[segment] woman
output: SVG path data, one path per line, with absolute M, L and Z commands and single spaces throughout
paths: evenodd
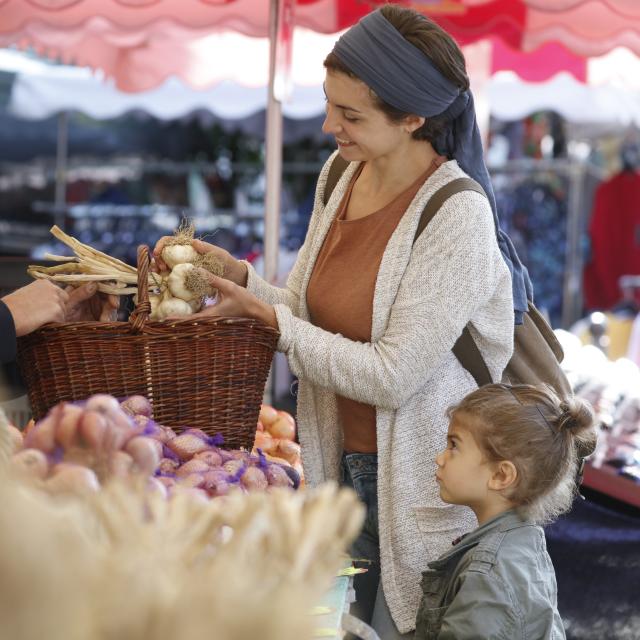
M 491 186 L 485 169 L 462 52 L 446 33 L 417 12 L 389 5 L 368 15 L 341 38 L 325 62 L 327 111 L 323 131 L 336 137 L 340 155 L 350 163 L 324 206 L 325 185 L 334 154 L 321 172 L 307 236 L 284 290 L 267 284 L 249 265 L 206 243 L 193 242 L 199 252 L 215 251 L 226 262 L 225 280 L 212 278 L 219 291 L 219 303 L 202 314 L 249 316 L 264 320 L 280 330 L 278 349 L 287 355 L 291 370 L 300 379 L 297 416 L 306 477 L 311 485 L 333 478 L 354 486 L 368 507 L 367 523 L 353 550 L 354 557 L 371 559 L 371 570 L 355 588 L 362 618 L 369 620 L 383 639 L 402 637 L 413 630 L 420 597 L 420 574 L 459 534 L 474 527 L 473 513 L 463 507 L 447 506 L 440 500 L 432 463 L 448 431 L 445 410 L 476 387 L 450 350 L 468 322 L 494 379 L 499 379 L 512 351 L 514 314 L 526 309 L 526 274 L 505 239 L 496 234 Z M 425 204 L 439 188 L 466 173 L 483 184 L 492 204 L 483 195 L 467 190 L 448 199 L 414 245 L 414 235 Z M 514 307 L 510 267 L 518 302 Z

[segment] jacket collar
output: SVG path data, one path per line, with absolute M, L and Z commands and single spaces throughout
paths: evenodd
M 529 526 L 533 524 L 531 521 L 524 518 L 515 510 L 508 510 L 490 520 L 453 543 L 451 550 L 441 556 L 436 560 L 429 563 L 429 568 L 435 570 L 440 570 L 454 560 L 457 561 L 465 553 L 470 549 L 477 545 L 482 539 L 491 534 L 504 532 L 525 526 Z

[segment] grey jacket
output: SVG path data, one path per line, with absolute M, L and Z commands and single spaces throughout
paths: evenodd
M 475 639 L 510 640 L 557 640 L 566 638 L 557 607 L 557 588 L 553 566 L 546 549 L 544 533 L 541 527 L 523 519 L 514 511 L 508 511 L 493 519 L 456 542 L 452 549 L 428 565 L 430 570 L 423 572 L 422 584 L 423 596 L 417 616 L 415 640 L 468 640 Z

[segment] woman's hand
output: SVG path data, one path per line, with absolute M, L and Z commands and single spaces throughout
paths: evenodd
M 247 268 L 244 263 L 234 258 L 228 251 L 209 243 L 199 240 L 193 240 L 191 244 L 195 251 L 201 254 L 213 253 L 224 265 L 224 278 L 242 287 L 246 287 L 247 279 Z M 157 242 L 153 251 L 153 256 L 155 261 L 156 267 L 160 272 L 168 270 L 167 266 L 161 258 L 162 250 L 171 237 L 166 235 Z
M 214 275 L 203 269 L 200 269 L 201 273 L 218 292 L 216 303 L 190 317 L 246 317 L 260 320 L 278 330 L 278 323 L 274 308 L 260 300 L 244 288 L 226 279 Z

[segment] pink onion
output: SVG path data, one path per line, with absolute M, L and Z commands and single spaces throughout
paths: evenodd
M 180 459 L 184 461 L 191 459 L 195 454 L 208 449 L 209 447 L 207 443 L 200 437 L 194 433 L 186 432 L 168 441 L 167 445 L 173 452 L 177 454 Z
M 156 469 L 160 461 L 160 455 L 152 439 L 141 436 L 136 436 L 126 443 L 125 450 L 133 459 L 140 472 L 148 474 L 152 474 Z
M 203 473 L 209 471 L 210 467 L 205 461 L 193 459 L 186 462 L 182 465 L 176 470 L 176 477 L 185 477 L 193 473 Z
M 58 444 L 62 446 L 65 450 L 71 449 L 77 442 L 78 429 L 80 424 L 81 418 L 84 412 L 82 408 L 76 405 L 65 403 L 63 406 L 62 416 L 56 427 L 55 434 L 55 438 Z
M 141 395 L 133 395 L 123 401 L 120 406 L 128 414 L 134 416 L 139 415 L 149 417 L 152 415 L 152 408 L 150 403 L 147 398 Z
M 282 467 L 276 464 L 269 464 L 264 471 L 265 476 L 268 482 L 269 486 L 293 488 L 293 481 Z
M 109 458 L 109 471 L 112 476 L 120 478 L 125 478 L 129 477 L 133 469 L 134 461 L 131 455 L 123 451 L 114 451 Z
M 250 467 L 245 470 L 240 479 L 241 485 L 248 490 L 255 490 L 262 491 L 266 490 L 268 486 L 268 482 L 262 470 L 257 467 Z
M 88 410 L 106 414 L 117 411 L 120 411 L 120 405 L 117 399 L 110 395 L 106 394 L 97 394 L 90 397 L 87 401 L 85 407 Z
M 82 442 L 95 451 L 101 451 L 108 440 L 108 431 L 112 430 L 108 426 L 107 421 L 102 414 L 92 410 L 87 410 L 81 416 L 79 422 L 79 427 L 78 431 Z
M 201 460 L 205 462 L 210 467 L 217 467 L 221 466 L 222 462 L 222 457 L 218 451 L 212 450 L 208 450 L 197 453 L 194 457 L 194 460 Z
M 157 471 L 163 474 L 170 473 L 175 473 L 177 468 L 179 467 L 179 462 L 175 461 L 168 458 L 161 458 Z

